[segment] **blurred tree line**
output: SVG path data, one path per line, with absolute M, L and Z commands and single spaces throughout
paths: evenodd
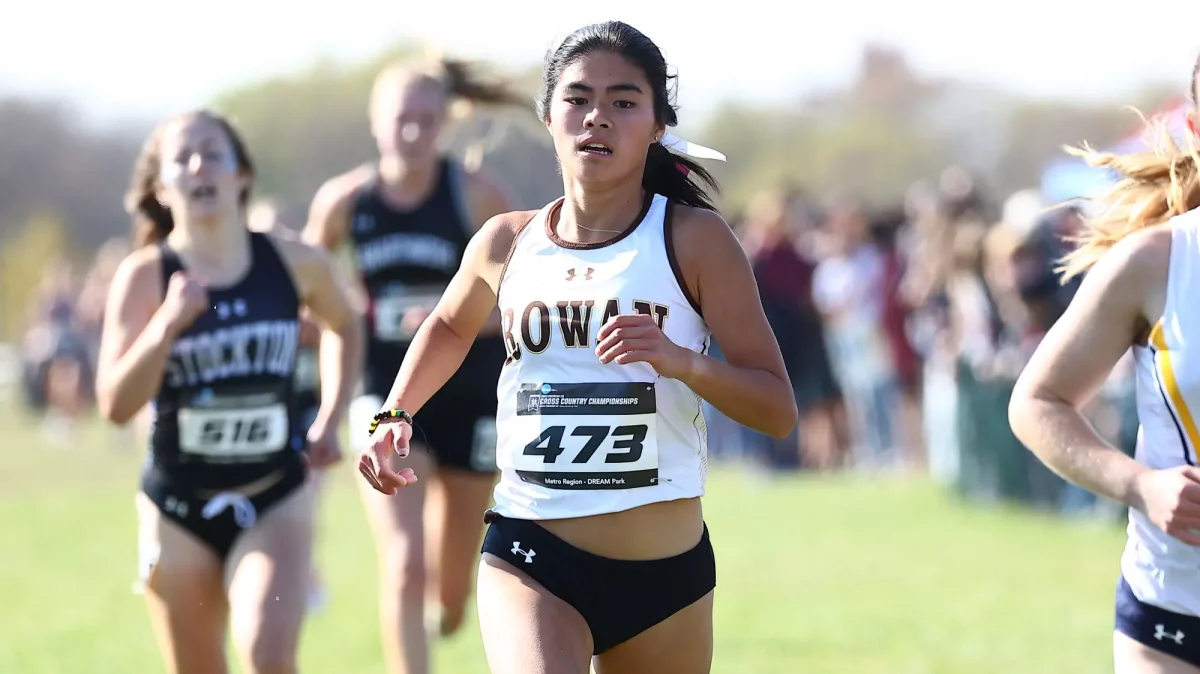
M 1116 103 L 1086 105 L 1070 101 L 1028 100 L 980 83 L 930 78 L 913 71 L 900 51 L 872 44 L 864 49 L 858 73 L 841 87 L 801 97 L 786 107 L 767 107 L 749 102 L 730 102 L 703 120 L 690 119 L 683 109 L 681 133 L 726 152 L 730 162 L 711 167 L 725 188 L 719 205 L 734 217 L 757 190 L 786 180 L 819 195 L 852 195 L 877 204 L 897 201 L 914 181 L 933 178 L 949 164 L 973 170 L 986 191 L 999 199 L 1012 190 L 1038 185 L 1043 165 L 1059 155 L 1062 143 L 1110 143 L 1131 130 L 1137 119 Z M 24 298 L 54 254 L 62 254 L 84 265 L 102 242 L 129 230 L 121 204 L 136 153 L 156 120 L 136 120 L 106 128 L 88 128 L 64 102 L 0 96 L 0 332 L 9 336 L 23 327 Z M 374 157 L 374 145 L 367 128 L 367 100 L 374 76 L 385 64 L 416 55 L 415 45 L 401 45 L 365 63 L 345 64 L 321 61 L 296 74 L 243 84 L 217 97 L 211 106 L 231 116 L 246 136 L 259 171 L 257 194 L 274 196 L 300 216 L 323 180 Z M 535 65 L 508 76 L 530 95 L 529 110 L 483 111 L 456 127 L 447 140 L 455 153 L 467 152 L 508 185 L 521 208 L 538 207 L 562 192 L 548 136 L 531 112 L 541 67 Z M 1151 109 L 1167 97 L 1167 88 L 1150 87 L 1127 103 Z

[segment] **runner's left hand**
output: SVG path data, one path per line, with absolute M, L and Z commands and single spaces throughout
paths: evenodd
M 402 458 L 409 456 L 412 428 L 408 422 L 400 420 L 389 420 L 380 424 L 372 434 L 370 444 L 360 455 L 359 464 L 359 472 L 374 489 L 386 495 L 395 495 L 399 489 L 416 483 L 418 479 L 413 469 L 408 467 L 395 471 L 388 461 L 393 452 Z
M 660 376 L 677 379 L 685 375 L 691 370 L 695 352 L 680 346 L 671 341 L 658 326 L 653 317 L 641 314 L 615 316 L 599 330 L 596 351 L 601 363 L 614 362 L 621 365 L 638 362 L 649 363 Z

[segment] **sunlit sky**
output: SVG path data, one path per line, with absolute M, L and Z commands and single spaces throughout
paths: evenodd
M 948 0 L 829 0 L 825 1 L 747 0 L 711 5 L 720 11 L 696 12 L 693 3 L 617 0 L 544 4 L 527 1 L 443 0 L 335 0 L 316 13 L 300 10 L 306 3 L 280 0 L 207 0 L 201 3 L 125 0 L 91 3 L 74 0 L 15 1 L 0 23 L 0 91 L 59 96 L 72 100 L 88 119 L 105 122 L 131 116 L 157 116 L 204 102 L 222 88 L 266 75 L 297 70 L 324 56 L 346 61 L 366 58 L 401 37 L 421 37 L 455 55 L 483 57 L 514 66 L 536 63 L 556 38 L 588 22 L 624 19 L 655 39 L 680 74 L 681 121 L 726 99 L 785 100 L 810 89 L 840 83 L 853 73 L 862 44 L 873 39 L 902 47 L 918 70 L 982 80 L 1035 96 L 1074 97 L 1116 100 L 1149 81 L 1178 82 L 1182 91 L 1200 44 L 1200 0 L 1140 0 L 1133 2 L 1070 0 L 1017 0 L 953 3 Z M 537 6 L 554 6 L 554 11 L 533 13 Z M 781 10 L 802 20 L 780 20 Z

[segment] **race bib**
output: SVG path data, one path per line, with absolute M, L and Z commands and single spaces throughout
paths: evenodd
M 260 455 L 278 451 L 284 447 L 288 438 L 289 419 L 287 407 L 283 402 L 267 406 L 236 409 L 223 409 L 181 408 L 178 415 L 179 422 L 180 444 L 182 451 L 215 459 L 234 459 L 238 457 Z
M 317 389 L 319 382 L 319 366 L 318 357 L 315 349 L 302 349 L 298 351 L 295 366 L 294 384 L 297 391 L 313 391 Z
M 496 447 L 498 438 L 496 420 L 491 417 L 477 419 L 475 424 L 470 462 L 472 468 L 482 471 L 491 471 L 496 469 Z
M 391 290 L 375 299 L 373 305 L 374 336 L 381 341 L 410 341 L 419 325 L 404 326 L 404 317 L 411 309 L 420 308 L 431 310 L 438 303 L 444 288 L 439 287 L 423 287 Z
M 655 387 L 651 382 L 607 382 L 603 383 L 541 384 L 522 384 L 518 392 L 516 417 L 511 426 L 515 431 L 507 437 L 506 458 L 521 480 L 553 489 L 585 490 L 628 489 L 657 485 L 658 478 Z

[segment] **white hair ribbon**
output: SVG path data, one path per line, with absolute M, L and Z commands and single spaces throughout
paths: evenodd
M 659 142 L 668 149 L 700 159 L 715 159 L 723 162 L 728 160 L 723 153 L 713 149 L 687 140 L 669 133 L 665 133 Z

